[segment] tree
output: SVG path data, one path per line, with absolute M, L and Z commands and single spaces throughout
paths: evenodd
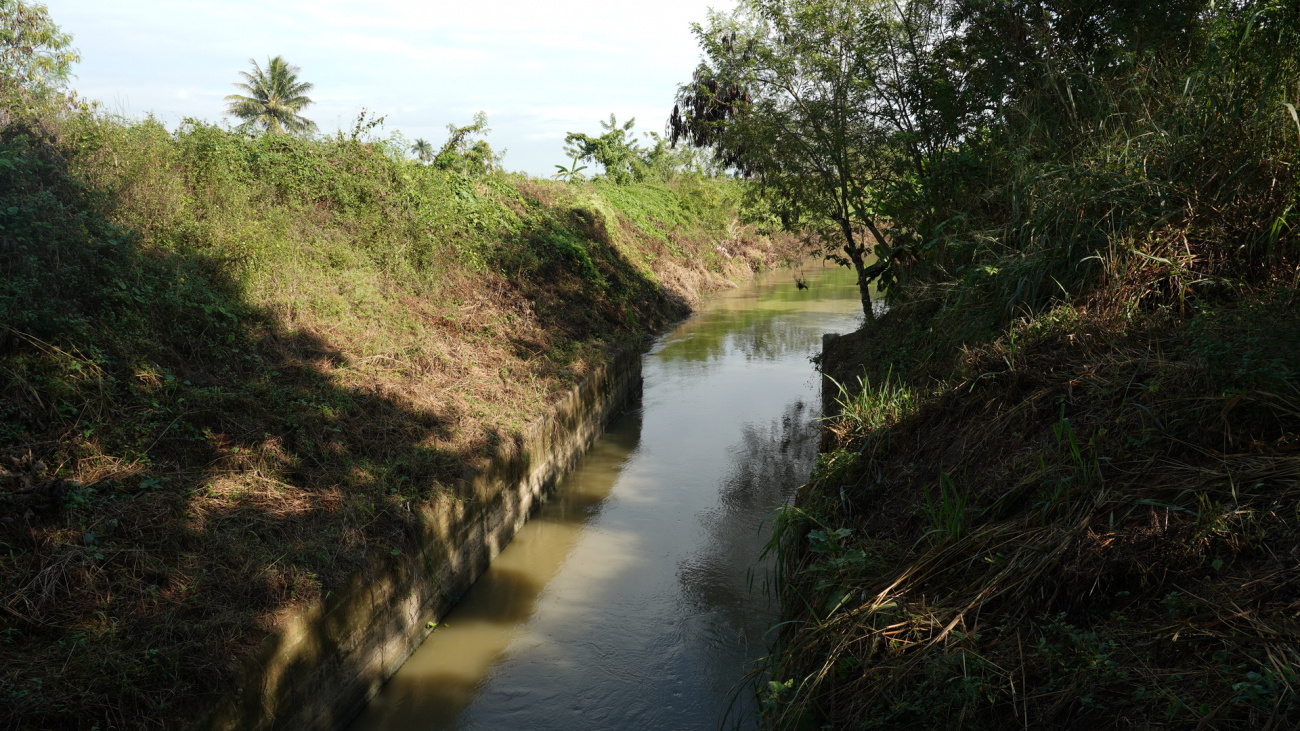
M 415 154 L 420 161 L 427 164 L 434 159 L 434 153 L 432 145 L 425 139 L 420 138 L 411 146 L 410 151 Z
M 474 140 L 474 136 L 485 135 L 491 131 L 486 113 L 480 110 L 475 114 L 471 123 L 463 126 L 458 126 L 453 123 L 448 124 L 449 137 L 440 150 L 433 158 L 433 165 L 444 170 L 453 170 L 468 175 L 482 175 L 499 168 L 505 152 L 495 153 L 485 139 Z
M 907 83 L 918 74 L 938 75 L 943 66 L 932 61 L 941 50 L 945 26 L 935 20 L 941 0 L 907 4 L 878 0 L 742 0 L 734 14 L 711 13 L 707 25 L 693 27 L 706 56 L 691 82 L 680 87 L 669 125 L 672 140 L 712 149 L 720 160 L 756 182 L 755 191 L 766 198 L 788 227 L 809 231 L 821 242 L 825 256 L 856 270 L 865 317 L 874 318 L 870 289 L 872 281 L 892 275 L 894 248 L 883 234 L 891 191 L 922 171 L 925 157 L 943 146 L 943 138 L 927 128 L 938 100 L 924 90 L 941 87 Z
M 72 36 L 63 32 L 53 22 L 45 5 L 40 3 L 29 3 L 22 0 L 0 0 L 0 91 L 19 90 L 40 95 L 61 90 L 65 87 L 70 77 L 72 65 L 82 60 L 79 53 L 71 48 Z
M 233 94 L 225 98 L 228 103 L 227 112 L 243 120 L 241 127 L 245 129 L 259 127 L 266 132 L 299 134 L 312 131 L 316 128 L 315 123 L 299 115 L 300 111 L 314 102 L 306 95 L 313 87 L 312 83 L 298 81 L 299 67 L 289 63 L 279 56 L 269 59 L 265 70 L 252 58 L 253 72 L 240 72 L 245 82 L 233 84 L 248 95 Z
M 585 169 L 576 167 L 578 161 L 592 162 L 602 166 L 605 178 L 617 184 L 652 180 L 668 181 L 682 174 L 718 175 L 721 171 L 705 150 L 675 149 L 659 134 L 652 132 L 643 133 L 653 146 L 642 147 L 633 132 L 635 117 L 620 125 L 612 113 L 607 121 L 599 121 L 604 133 L 595 137 L 582 133 L 570 133 L 566 136 L 564 152 L 573 160 L 570 168 L 556 165 L 558 173 L 554 176 L 572 180 L 578 170 Z
M 596 138 L 583 133 L 569 133 L 565 139 L 565 152 L 576 161 L 595 162 L 603 167 L 606 177 L 616 183 L 624 184 L 642 179 L 644 172 L 642 152 L 632 133 L 635 122 L 635 117 L 620 125 L 617 121 L 615 115 L 611 113 L 609 120 L 599 122 L 605 132 Z

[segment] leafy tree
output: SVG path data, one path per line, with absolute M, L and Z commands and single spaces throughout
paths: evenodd
M 690 149 L 677 149 L 657 133 L 648 132 L 643 135 L 652 143 L 652 147 L 642 147 L 634 136 L 635 117 L 620 125 L 612 113 L 609 120 L 600 122 L 605 133 L 595 137 L 582 133 L 569 133 L 566 137 L 565 153 L 573 160 L 569 168 L 557 164 L 557 177 L 572 179 L 576 171 L 586 168 L 575 167 L 579 161 L 593 162 L 603 167 L 605 178 L 619 184 L 655 179 L 665 181 L 682 174 L 718 175 L 723 171 L 705 151 Z
M 64 89 L 70 77 L 72 65 L 82 60 L 79 53 L 71 48 L 72 36 L 63 32 L 54 24 L 44 4 L 25 2 L 21 0 L 0 0 L 0 92 L 18 90 L 40 95 Z
M 981 117 L 983 97 L 970 89 L 967 72 L 952 54 L 955 34 L 951 0 L 742 0 L 734 14 L 711 13 L 707 25 L 693 27 L 706 56 L 691 82 L 680 87 L 669 125 L 673 145 L 684 139 L 692 146 L 712 149 L 719 161 L 757 182 L 750 190 L 765 199 L 787 227 L 810 232 L 828 258 L 856 269 L 864 314 L 874 319 L 870 288 L 874 281 L 886 289 L 897 277 L 899 263 L 914 258 L 908 250 L 941 213 L 917 192 L 926 190 L 922 183 Z M 887 224 L 892 231 L 889 240 L 882 233 Z
M 411 146 L 410 151 L 415 154 L 420 161 L 424 163 L 430 163 L 434 158 L 434 153 L 432 145 L 425 139 L 420 138 Z
M 677 147 L 658 133 L 647 132 L 643 134 L 652 145 L 647 148 L 640 148 L 640 157 L 643 164 L 641 170 L 643 179 L 671 180 L 683 175 L 691 175 L 707 177 L 717 177 L 727 173 L 725 166 L 719 164 L 707 149 L 697 149 L 689 146 Z
M 433 158 L 433 165 L 441 169 L 458 171 L 464 174 L 473 176 L 480 175 L 499 169 L 505 152 L 495 153 L 485 139 L 474 140 L 474 136 L 485 135 L 491 131 L 486 113 L 481 111 L 475 114 L 470 125 L 458 126 L 453 123 L 448 124 L 449 137 L 440 150 Z
M 639 146 L 632 132 L 635 125 L 635 117 L 620 125 L 612 112 L 609 119 L 600 123 L 605 132 L 595 138 L 584 133 L 569 133 L 565 139 L 565 152 L 576 161 L 589 161 L 601 165 L 607 178 L 616 183 L 624 184 L 643 179 L 645 166 Z
M 879 91 L 887 78 L 885 48 L 891 41 L 882 2 L 855 0 L 743 0 L 733 15 L 710 13 L 707 26 L 693 26 L 706 57 L 691 82 L 681 87 L 669 124 L 673 144 L 683 138 L 697 147 L 710 147 L 726 163 L 757 182 L 755 189 L 768 200 L 786 225 L 812 231 L 823 244 L 827 256 L 856 269 L 865 316 L 874 318 L 869 285 L 885 271 L 889 252 L 880 225 L 879 192 L 889 186 L 900 161 L 897 124 Z M 879 258 L 874 264 L 867 263 L 873 250 Z
M 298 113 L 314 102 L 306 95 L 313 87 L 312 83 L 298 81 L 299 67 L 289 63 L 280 56 L 268 59 L 267 67 L 263 69 L 254 59 L 250 59 L 253 69 L 252 73 L 240 72 L 245 82 L 233 84 L 248 95 L 233 94 L 226 97 L 228 113 L 243 120 L 241 127 L 246 129 L 258 127 L 267 132 L 299 134 L 316 130 L 316 124 Z

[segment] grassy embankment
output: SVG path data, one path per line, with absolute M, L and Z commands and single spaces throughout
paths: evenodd
M 1278 54 L 1295 17 L 1249 5 L 1207 12 L 1203 52 L 1131 70 L 1121 80 L 1061 72 L 1043 96 L 1023 100 L 969 152 L 992 172 L 966 189 L 971 201 L 945 269 L 918 273 L 892 292 L 892 308 L 876 327 L 834 341 L 822 360 L 825 371 L 846 387 L 818 470 L 779 524 L 786 625 L 763 692 L 768 723 L 778 728 L 1185 728 L 1296 728 L 1300 720 L 1300 280 L 1295 211 L 1300 198 L 1296 65 Z
M 0 116 L 0 547 L 0 728 L 144 728 L 184 716 L 199 695 L 220 691 L 234 660 L 297 607 L 327 592 L 374 555 L 404 551 L 421 506 L 452 498 L 452 486 L 496 444 L 510 441 L 613 348 L 639 345 L 653 330 L 683 315 L 702 293 L 793 253 L 793 240 L 767 238 L 737 219 L 738 192 L 728 183 L 687 178 L 664 184 L 563 184 L 497 173 L 476 177 L 412 163 L 395 146 L 351 138 L 306 140 L 274 135 L 251 138 L 194 122 L 173 135 L 154 122 L 124 123 L 86 113 L 36 119 Z

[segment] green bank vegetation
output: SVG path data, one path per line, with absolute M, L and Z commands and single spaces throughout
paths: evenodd
M 12 54 L 28 72 L 7 75 L 0 107 L 0 705 L 0 728 L 148 728 L 176 722 L 207 695 L 222 694 L 236 659 L 297 608 L 329 591 L 374 556 L 406 552 L 422 506 L 455 499 L 455 486 L 487 453 L 512 442 L 562 394 L 616 348 L 640 346 L 649 333 L 684 314 L 700 294 L 796 252 L 793 239 L 766 235 L 740 218 L 736 184 L 690 174 L 661 175 L 620 186 L 607 179 L 568 184 L 502 173 L 475 126 L 457 127 L 439 154 L 426 144 L 422 161 L 406 158 L 409 142 L 376 138 L 372 117 L 335 136 L 249 134 L 194 119 L 171 131 L 155 121 L 114 119 L 56 92 L 69 64 L 68 38 L 58 33 L 38 6 L 4 1 L 0 16 L 46 35 Z
M 774 728 L 1294 728 L 1300 706 L 1300 276 L 1296 221 L 1300 140 L 1300 12 L 1295 4 L 1263 0 L 1112 3 L 958 0 L 871 2 L 753 0 L 699 28 L 707 60 L 679 98 L 676 126 L 693 142 L 721 146 L 790 217 L 816 218 L 835 247 L 873 245 L 858 271 L 880 284 L 889 308 L 874 324 L 831 343 L 821 365 L 842 388 L 819 469 L 777 525 L 785 619 L 761 692 L 765 721 Z M 794 191 L 789 170 L 814 183 Z

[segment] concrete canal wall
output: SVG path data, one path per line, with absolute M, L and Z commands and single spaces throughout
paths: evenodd
M 630 349 L 618 355 L 566 395 L 521 441 L 504 444 L 489 463 L 457 487 L 457 493 L 421 511 L 419 550 L 402 556 L 374 556 L 370 567 L 278 627 L 236 670 L 236 688 L 214 706 L 196 710 L 192 731 L 233 731 L 338 729 L 350 721 L 415 650 L 452 605 L 482 573 L 564 475 L 573 468 L 616 414 L 640 393 L 641 353 Z

